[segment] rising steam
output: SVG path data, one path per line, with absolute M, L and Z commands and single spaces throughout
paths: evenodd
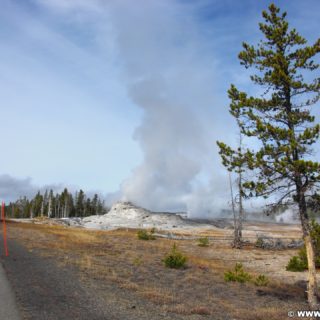
M 134 138 L 139 142 L 144 156 L 143 161 L 121 185 L 122 198 L 154 210 L 185 210 L 203 215 L 219 205 L 217 199 L 220 194 L 212 187 L 217 184 L 221 186 L 221 179 L 217 173 L 213 172 L 218 156 L 214 155 L 216 139 L 221 128 L 220 123 L 223 113 L 214 94 L 215 79 L 214 72 L 214 55 L 206 49 L 196 23 L 181 6 L 174 6 L 172 1 L 151 1 L 144 4 L 145 11 L 126 5 L 113 4 L 111 14 L 116 35 L 119 52 L 124 62 L 124 70 L 129 96 L 136 105 L 143 110 L 143 119 L 141 125 L 135 131 Z

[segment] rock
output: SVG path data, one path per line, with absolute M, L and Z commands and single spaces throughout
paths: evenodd
M 303 240 L 296 240 L 286 239 L 274 238 L 266 236 L 258 236 L 255 246 L 259 248 L 266 249 L 272 249 L 281 250 L 291 248 L 299 248 L 303 246 Z

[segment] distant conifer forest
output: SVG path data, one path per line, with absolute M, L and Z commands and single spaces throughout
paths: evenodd
M 35 195 L 33 199 L 29 199 L 26 197 L 22 197 L 15 202 L 11 202 L 5 206 L 5 211 L 6 217 L 13 218 L 31 218 L 40 217 L 57 218 L 80 217 L 84 217 L 92 215 L 101 215 L 107 213 L 109 209 L 105 205 L 104 201 L 96 194 L 91 198 L 86 195 L 83 190 L 76 191 L 74 195 L 65 188 L 62 193 L 54 193 L 53 190 L 47 190 L 43 193 L 39 192 Z

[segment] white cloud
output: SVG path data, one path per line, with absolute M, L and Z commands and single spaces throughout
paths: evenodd
M 81 10 L 88 10 L 97 11 L 101 8 L 100 5 L 103 1 L 93 0 L 42 0 L 35 0 L 41 5 L 46 6 L 52 9 L 64 11 Z
M 30 198 L 34 197 L 37 192 L 51 189 L 55 191 L 63 189 L 61 185 L 47 185 L 39 187 L 33 184 L 31 178 L 27 178 L 19 179 L 6 174 L 7 175 L 0 175 L 0 199 L 5 202 L 14 201 L 21 197 L 25 196 Z

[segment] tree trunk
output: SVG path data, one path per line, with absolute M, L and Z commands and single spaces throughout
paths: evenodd
M 235 248 L 239 248 L 239 228 L 238 221 L 235 210 L 235 206 L 233 192 L 232 182 L 231 177 L 231 173 L 229 173 L 229 180 L 231 196 L 231 200 L 232 208 L 234 223 L 234 238 L 232 243 L 232 247 Z
M 315 258 L 315 252 L 313 244 L 310 233 L 310 227 L 305 198 L 304 194 L 299 196 L 299 211 L 302 228 L 304 242 L 306 247 L 306 251 L 308 263 L 308 288 L 307 293 L 308 299 L 308 303 L 311 310 L 316 310 L 319 308 L 318 299 L 318 292 L 316 275 Z
M 40 216 L 43 217 L 44 215 L 44 199 L 42 199 L 41 206 L 41 211 Z
M 49 199 L 48 210 L 48 218 L 50 218 L 52 213 L 52 199 L 50 195 Z
M 67 200 L 65 200 L 64 211 L 63 217 L 65 218 L 69 217 L 68 211 L 68 207 Z
M 236 171 L 238 174 L 238 181 L 239 203 L 239 208 L 237 216 L 236 216 L 235 212 L 235 208 L 233 200 L 233 193 L 231 179 L 230 174 L 229 176 L 231 192 L 232 200 L 232 206 L 234 217 L 234 238 L 233 245 L 232 245 L 234 248 L 241 249 L 242 245 L 242 225 L 244 216 L 243 203 L 243 189 L 242 185 L 243 159 L 240 159 L 240 163 L 237 165 L 237 169 Z M 242 151 L 242 134 L 240 130 L 239 137 L 239 148 L 238 148 L 240 155 Z
M 243 200 L 242 195 L 243 197 L 242 178 L 242 174 L 243 170 L 242 168 L 243 166 L 242 159 L 239 164 L 237 169 L 238 175 L 238 182 L 239 202 L 239 209 L 237 219 L 237 231 L 236 229 L 237 234 L 235 238 L 234 247 L 238 249 L 242 249 L 242 232 L 243 212 Z M 241 155 L 242 149 L 242 135 L 240 131 L 239 136 L 239 151 Z
M 309 305 L 312 310 L 316 310 L 319 308 L 317 296 L 318 289 L 317 288 L 316 272 L 315 263 L 315 259 L 314 250 L 311 237 L 310 235 L 304 237 L 305 247 L 306 245 L 306 251 L 308 263 L 308 301 Z
M 241 169 L 242 169 L 240 166 L 239 179 L 239 186 L 238 184 L 239 192 L 239 207 L 238 226 L 238 248 L 241 248 L 242 246 L 242 234 L 243 212 L 244 214 L 243 205 L 243 197 L 242 178 L 242 173 Z
M 61 217 L 60 214 L 60 200 L 58 200 L 58 204 L 57 213 L 57 217 L 60 218 Z

